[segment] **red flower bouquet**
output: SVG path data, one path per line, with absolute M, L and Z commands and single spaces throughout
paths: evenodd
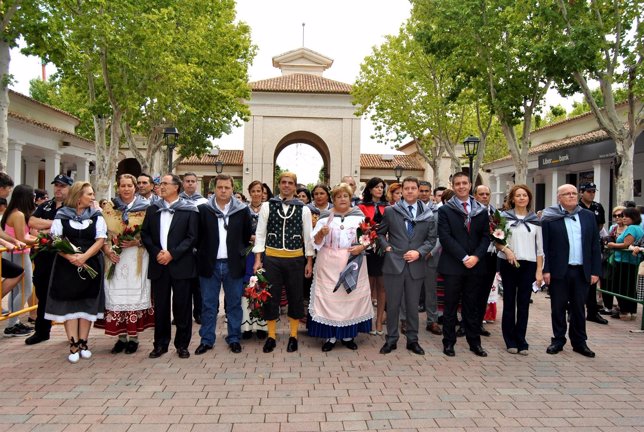
M 54 236 L 49 233 L 39 233 L 37 237 L 36 246 L 37 250 L 33 257 L 37 256 L 41 251 L 69 254 L 79 254 L 83 251 L 78 247 L 72 244 L 67 238 L 59 236 Z M 92 280 L 97 277 L 98 272 L 90 266 L 85 264 L 78 268 L 79 276 L 84 270 Z
M 272 297 L 269 291 L 271 285 L 270 284 L 264 275 L 264 269 L 259 269 L 255 275 L 251 276 L 247 285 L 245 286 L 243 296 L 247 298 L 248 300 L 250 312 L 250 317 L 258 319 L 263 319 L 263 306 L 270 297 Z
M 122 252 L 122 248 L 121 244 L 126 241 L 140 240 L 141 225 L 136 224 L 130 227 L 130 226 L 124 224 L 125 226 L 122 233 L 117 235 L 112 238 L 112 244 L 111 249 L 119 256 Z M 115 270 L 115 264 L 111 264 L 107 272 L 106 277 L 109 280 L 113 278 Z
M 359 244 L 365 247 L 365 250 L 372 250 L 378 252 L 377 244 L 378 236 L 376 230 L 376 222 L 368 217 L 365 218 L 359 225 L 357 229 L 357 239 Z

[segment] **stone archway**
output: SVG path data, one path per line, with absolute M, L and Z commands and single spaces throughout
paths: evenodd
M 325 174 L 324 183 L 329 184 L 331 161 L 331 156 L 329 150 L 329 148 L 322 138 L 313 133 L 306 131 L 297 131 L 288 134 L 280 140 L 276 147 L 275 147 L 273 159 L 273 166 L 276 165 L 277 158 L 280 153 L 289 146 L 295 144 L 305 144 L 309 145 L 318 152 L 322 159 Z

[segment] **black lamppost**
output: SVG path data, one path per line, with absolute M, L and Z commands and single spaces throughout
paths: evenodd
M 220 175 L 223 171 L 224 166 L 224 162 L 219 160 L 217 160 L 214 164 L 216 173 Z
M 465 154 L 469 160 L 469 177 L 471 185 L 473 186 L 473 160 L 476 156 L 478 152 L 478 146 L 481 140 L 477 137 L 469 135 L 464 141 Z
M 173 152 L 176 146 L 179 135 L 177 128 L 173 127 L 169 127 L 164 129 L 163 135 L 164 139 L 168 152 L 168 173 L 172 173 L 173 169 Z
M 402 176 L 403 172 L 403 168 L 401 165 L 397 165 L 394 169 L 394 173 L 397 179 L 397 183 L 400 183 L 400 177 Z

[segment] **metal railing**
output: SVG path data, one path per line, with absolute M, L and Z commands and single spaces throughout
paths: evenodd
M 606 287 L 600 286 L 596 289 L 598 291 L 639 304 L 644 306 L 644 298 L 637 298 L 638 267 L 643 258 L 641 253 L 636 257 L 632 257 L 637 259 L 637 263 L 633 262 L 628 265 L 610 260 L 606 265 L 606 270 L 602 281 L 606 281 Z M 644 332 L 644 310 L 641 323 L 639 332 Z
M 18 286 L 6 294 L 9 297 L 8 302 L 8 307 L 10 311 L 8 314 L 0 314 L 0 322 L 18 316 L 25 314 L 37 309 L 36 297 L 35 292 L 35 287 L 32 286 L 32 292 L 30 297 L 32 301 L 33 306 L 28 306 L 24 307 L 29 298 L 25 294 L 25 285 L 24 274 Z M 0 253 L 7 253 L 11 255 L 10 261 L 18 264 L 18 260 L 21 267 L 24 269 L 25 261 L 31 259 L 29 254 L 25 253 L 16 253 L 16 251 L 10 251 L 4 247 L 0 247 Z M 15 311 L 11 311 L 16 292 L 17 287 L 20 287 L 21 304 L 24 305 L 21 309 Z M 2 264 L 0 260 L 0 279 L 2 279 Z M 27 250 L 31 248 L 31 246 L 27 246 Z

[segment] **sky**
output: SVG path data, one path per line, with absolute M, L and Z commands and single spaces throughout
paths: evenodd
M 257 53 L 249 72 L 250 82 L 280 76 L 280 71 L 272 66 L 272 57 L 299 48 L 303 45 L 303 22 L 304 26 L 304 46 L 335 60 L 332 66 L 323 73 L 326 78 L 352 84 L 359 75 L 360 65 L 365 57 L 371 55 L 373 47 L 382 44 L 386 35 L 398 33 L 400 27 L 410 15 L 411 4 L 407 0 L 237 0 L 237 18 L 251 26 L 252 40 L 257 47 Z M 315 182 L 323 160 L 312 147 L 304 144 L 288 146 L 278 157 L 277 162 L 282 168 L 290 168 L 298 174 L 299 181 L 306 184 Z M 24 57 L 18 50 L 12 50 L 10 68 L 15 80 L 12 89 L 28 95 L 29 89 L 29 79 L 41 77 L 41 66 L 38 57 Z M 370 137 L 374 129 L 370 121 L 362 119 L 361 147 L 362 153 L 397 153 L 392 148 L 375 142 Z M 243 127 L 215 142 L 221 149 L 243 149 Z M 560 103 L 560 98 L 550 95 L 551 103 Z M 47 74 L 53 73 L 55 67 L 47 65 Z

